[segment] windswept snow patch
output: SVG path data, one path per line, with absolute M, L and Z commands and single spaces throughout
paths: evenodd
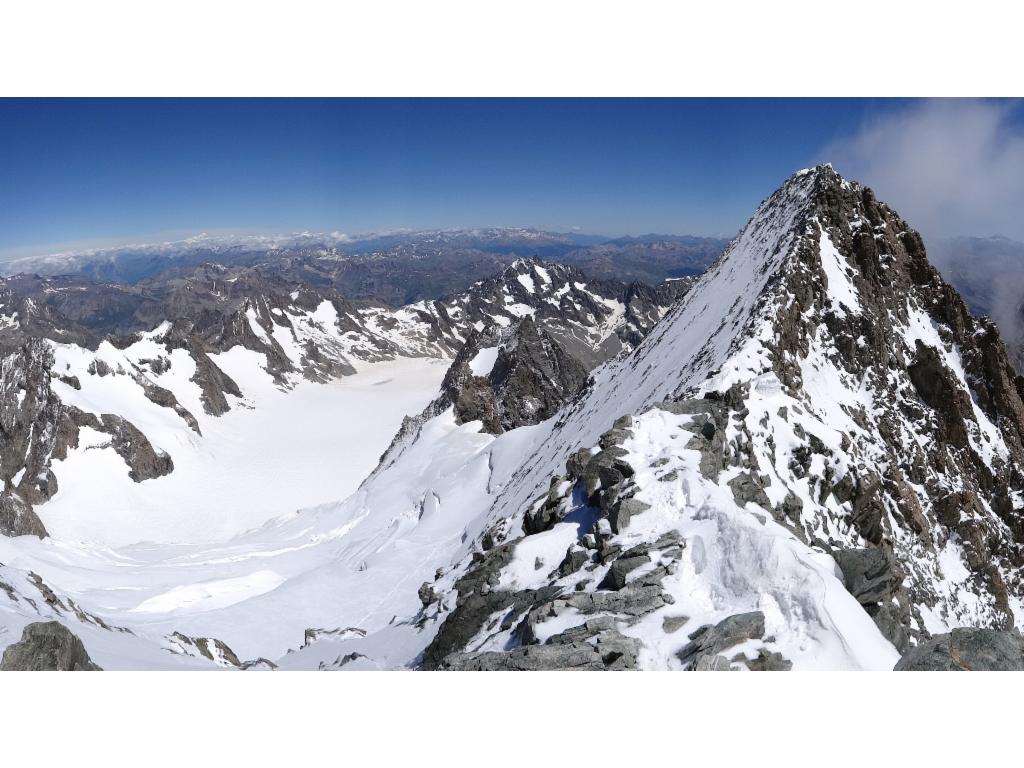
M 842 317 L 846 316 L 848 310 L 854 314 L 859 314 L 861 309 L 857 291 L 853 283 L 847 264 L 833 244 L 825 228 L 821 226 L 821 233 L 819 242 L 821 263 L 827 277 L 829 298 L 836 313 Z
M 490 374 L 497 359 L 499 347 L 497 346 L 481 349 L 469 362 L 469 366 L 474 376 L 485 377 Z
M 133 610 L 140 613 L 169 613 L 177 611 L 203 611 L 223 608 L 261 594 L 271 591 L 286 580 L 274 571 L 261 570 L 245 576 L 204 582 L 177 587 L 145 600 Z

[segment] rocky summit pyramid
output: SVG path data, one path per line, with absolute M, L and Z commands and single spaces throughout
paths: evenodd
M 1 540 L 0 582 L 13 604 L 41 606 L 10 626 L 55 618 L 69 624 L 102 668 L 165 662 L 167 649 L 194 662 L 290 669 L 947 669 L 1024 668 L 1024 641 L 1014 627 L 1022 616 L 1024 544 L 1024 382 L 1016 377 L 994 324 L 975 316 L 929 264 L 920 235 L 867 189 L 821 166 L 797 173 L 763 203 L 721 258 L 694 284 L 652 291 L 586 282 L 572 270 L 525 260 L 459 299 L 414 305 L 393 312 L 353 310 L 367 332 L 395 347 L 444 348 L 453 360 L 436 396 L 417 417 L 407 418 L 375 470 L 345 499 L 274 518 L 223 543 L 162 554 L 157 547 L 130 548 L 132 595 L 117 590 L 100 556 L 80 550 L 58 558 L 34 537 Z M 19 436 L 48 400 L 12 396 L 5 422 Z M 265 312 L 244 304 L 253 335 L 277 339 L 286 308 Z M 311 327 L 352 345 L 338 321 Z M 11 506 L 5 517 L 31 528 L 24 508 Z
M 520 466 L 495 494 L 484 531 L 469 559 L 424 590 L 440 599 L 424 608 L 422 620 L 440 625 L 421 662 L 428 667 L 468 669 L 595 668 L 891 668 L 901 654 L 959 626 L 1008 630 L 1020 613 L 1022 528 L 1020 471 L 1024 433 L 1021 389 L 993 323 L 972 317 L 961 300 L 928 263 L 920 236 L 870 191 L 823 166 L 798 173 L 762 204 L 734 244 L 633 353 L 597 371 L 593 385 L 535 436 Z

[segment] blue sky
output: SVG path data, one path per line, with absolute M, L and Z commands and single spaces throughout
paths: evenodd
M 21 255 L 65 247 L 181 237 L 201 232 L 276 233 L 306 230 L 357 233 L 386 229 L 510 225 L 617 235 L 650 232 L 732 236 L 759 202 L 793 171 L 819 161 L 848 138 L 914 107 L 906 102 L 878 100 L 571 100 L 300 100 L 149 100 L 0 100 L 0 254 Z

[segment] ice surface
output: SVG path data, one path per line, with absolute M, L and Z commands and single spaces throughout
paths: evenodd
M 197 386 L 188 380 L 195 370 L 184 363 L 191 358 L 178 349 L 169 372 L 157 382 L 173 391 L 198 419 L 203 435 L 197 435 L 173 411 L 150 402 L 127 376 L 81 376 L 81 392 L 55 380 L 54 387 L 65 402 L 96 413 L 120 413 L 141 429 L 157 447 L 171 454 L 175 468 L 169 475 L 136 483 L 129 478 L 127 464 L 108 445 L 109 436 L 86 429 L 79 448 L 70 451 L 66 460 L 53 463 L 60 489 L 50 501 L 36 508 L 53 538 L 119 547 L 138 542 L 187 543 L 219 541 L 289 512 L 346 497 L 373 468 L 405 415 L 418 413 L 435 395 L 447 363 L 425 358 L 408 358 L 366 365 L 358 373 L 324 384 L 301 382 L 287 393 L 278 388 L 261 368 L 262 355 L 238 347 L 215 358 L 247 395 L 246 403 L 217 418 L 202 412 Z

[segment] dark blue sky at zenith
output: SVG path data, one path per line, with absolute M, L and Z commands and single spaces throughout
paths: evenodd
M 823 148 L 877 116 L 902 108 L 903 103 L 883 100 L 575 99 L 369 99 L 33 100 L 0 100 L 0 254 L 19 255 L 67 247 L 182 237 L 198 233 L 366 232 L 401 228 L 422 229 L 485 226 L 522 226 L 610 235 L 662 233 L 732 236 L 761 200 L 795 170 L 821 160 Z

